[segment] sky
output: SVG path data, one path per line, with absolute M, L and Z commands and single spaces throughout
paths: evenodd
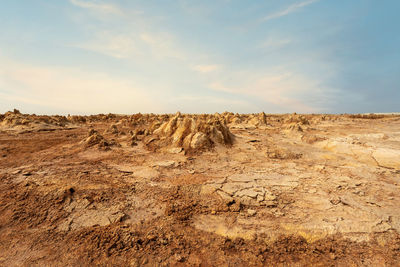
M 251 0 L 158 0 L 108 0 L 5 0 L 0 3 L 0 113 L 16 108 L 25 113 L 45 114 L 152 113 L 211 113 L 228 111 L 242 113 L 254 113 L 263 111 L 267 113 L 343 113 L 400 112 L 400 106 L 400 1 L 396 0 Z

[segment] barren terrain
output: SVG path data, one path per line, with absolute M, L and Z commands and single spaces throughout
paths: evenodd
M 58 116 L 25 115 L 16 110 L 0 115 L 0 266 L 91 266 L 95 265 L 146 266 L 400 266 L 400 115 L 278 115 L 225 113 L 209 115 L 171 114 L 167 115 L 139 114 L 132 115 Z

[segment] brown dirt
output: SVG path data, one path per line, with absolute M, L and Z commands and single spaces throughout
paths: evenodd
M 69 116 L 66 123 L 50 131 L 42 131 L 29 125 L 14 129 L 7 125 L 0 129 L 0 266 L 294 266 L 400 266 L 399 201 L 400 168 L 382 154 L 384 148 L 393 156 L 400 147 L 400 121 L 398 117 L 387 117 L 353 122 L 351 117 L 335 115 L 239 115 L 225 113 L 207 116 L 218 118 L 236 137 L 231 146 L 217 146 L 187 154 L 183 151 L 149 151 L 143 141 L 165 122 L 170 121 L 173 115 L 143 115 L 121 116 L 112 114 L 83 117 Z M 293 124 L 305 126 L 303 132 L 287 133 L 287 125 Z M 93 146 L 81 142 L 94 135 L 99 136 Z M 101 142 L 117 142 L 106 150 L 97 147 Z M 36 117 L 18 114 L 31 122 Z M 138 145 L 131 145 L 133 135 Z

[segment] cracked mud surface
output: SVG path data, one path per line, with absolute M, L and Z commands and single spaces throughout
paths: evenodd
M 267 265 L 324 266 L 399 266 L 400 248 L 400 117 L 392 116 L 368 119 L 348 116 L 318 115 L 302 117 L 291 115 L 252 116 L 227 114 L 221 120 L 235 137 L 232 146 L 217 145 L 200 151 L 187 151 L 180 147 L 167 147 L 155 150 L 148 149 L 146 142 L 157 138 L 152 132 L 152 125 L 168 121 L 169 117 L 140 115 L 57 118 L 52 120 L 39 118 L 47 123 L 44 128 L 32 118 L 17 114 L 10 117 L 30 122 L 14 126 L 11 119 L 3 120 L 0 130 L 0 266 L 89 266 L 96 265 L 145 266 L 263 266 Z M 92 128 L 99 136 L 91 146 L 84 145 Z

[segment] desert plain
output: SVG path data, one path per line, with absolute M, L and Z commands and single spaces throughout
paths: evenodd
M 226 112 L 218 114 L 140 114 L 129 115 L 103 114 L 87 116 L 50 116 L 27 114 L 15 110 L 0 115 L 0 266 L 309 266 L 400 266 L 400 114 L 237 114 Z

